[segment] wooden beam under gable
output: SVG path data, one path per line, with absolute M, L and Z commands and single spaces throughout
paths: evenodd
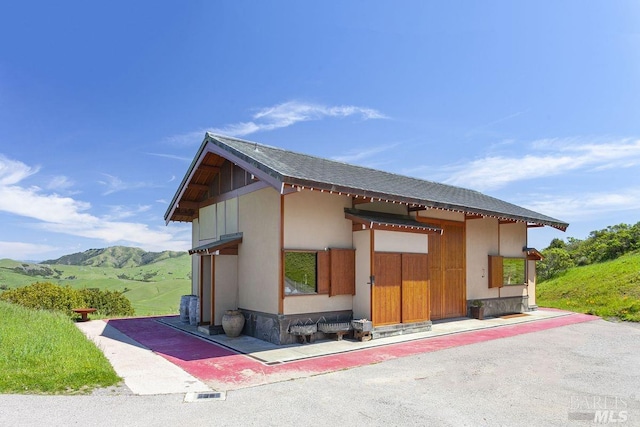
M 220 167 L 215 166 L 211 165 L 207 165 L 201 164 L 197 169 L 200 171 L 204 172 L 213 173 L 217 173 L 220 171 Z
M 188 184 L 188 188 L 197 190 L 206 191 L 209 189 L 209 186 L 204 184 L 200 184 L 190 183 Z
M 188 209 L 196 210 L 200 208 L 200 203 L 195 201 L 181 200 L 178 204 L 178 208 L 182 210 L 190 210 Z
M 465 213 L 465 220 L 481 219 L 485 217 L 484 216 L 480 214 Z

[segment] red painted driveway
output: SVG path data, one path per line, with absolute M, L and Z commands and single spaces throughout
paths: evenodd
M 215 343 L 201 339 L 158 322 L 156 318 L 138 318 L 109 320 L 108 324 L 173 363 L 217 390 L 229 390 L 303 377 L 361 366 L 401 357 L 436 351 L 449 348 L 539 331 L 562 326 L 595 320 L 599 317 L 582 314 L 573 313 L 565 316 L 511 325 L 434 337 L 352 351 L 349 352 L 306 359 L 268 366 L 246 355 L 236 353 Z

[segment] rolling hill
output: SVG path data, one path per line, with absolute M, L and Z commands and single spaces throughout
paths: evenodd
M 43 261 L 38 264 L 51 265 L 69 265 L 122 268 L 133 267 L 138 267 L 171 258 L 177 258 L 188 255 L 183 252 L 166 251 L 160 252 L 147 252 L 139 248 L 126 247 L 122 246 L 117 246 L 101 249 L 90 249 L 86 251 L 63 256 L 57 259 Z
M 627 321 L 640 321 L 640 252 L 627 254 L 610 261 L 572 268 L 554 279 L 541 282 L 537 285 L 537 305 L 557 308 L 597 315 L 604 318 L 614 318 Z
M 146 252 L 138 248 L 117 246 L 103 249 L 93 249 L 83 252 L 64 256 L 55 260 L 48 260 L 41 263 L 29 263 L 6 259 L 0 260 L 0 289 L 9 289 L 27 285 L 39 281 L 45 281 L 77 288 L 95 288 L 124 292 L 132 303 L 137 315 L 177 314 L 181 295 L 190 294 L 191 272 L 191 257 L 186 253 L 166 251 L 162 252 Z

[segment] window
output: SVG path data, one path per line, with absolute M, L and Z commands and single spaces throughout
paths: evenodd
M 312 294 L 317 293 L 317 252 L 291 251 L 285 251 L 284 258 L 284 265 L 285 295 Z
M 511 285 L 521 285 L 525 284 L 526 278 L 526 258 L 510 258 L 499 256 L 493 256 L 489 255 L 489 288 L 498 288 Z
M 284 279 L 285 295 L 329 294 L 329 296 L 344 295 L 355 295 L 355 249 L 331 249 L 322 251 L 308 251 L 304 250 L 292 251 L 284 250 Z
M 503 285 L 520 285 L 525 284 L 525 268 L 526 260 L 523 258 L 503 258 Z

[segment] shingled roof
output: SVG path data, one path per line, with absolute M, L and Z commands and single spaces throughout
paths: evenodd
M 565 231 L 569 224 L 553 218 L 481 193 L 477 191 L 440 183 L 405 176 L 299 153 L 234 138 L 207 133 L 201 146 L 167 211 L 165 219 L 169 221 L 190 178 L 207 152 L 213 152 L 256 172 L 259 177 L 278 189 L 281 193 L 285 193 L 287 187 L 302 187 L 343 193 L 367 199 L 403 203 L 415 208 L 434 208 L 462 212 L 472 215 L 488 216 L 538 225 L 546 225 Z

